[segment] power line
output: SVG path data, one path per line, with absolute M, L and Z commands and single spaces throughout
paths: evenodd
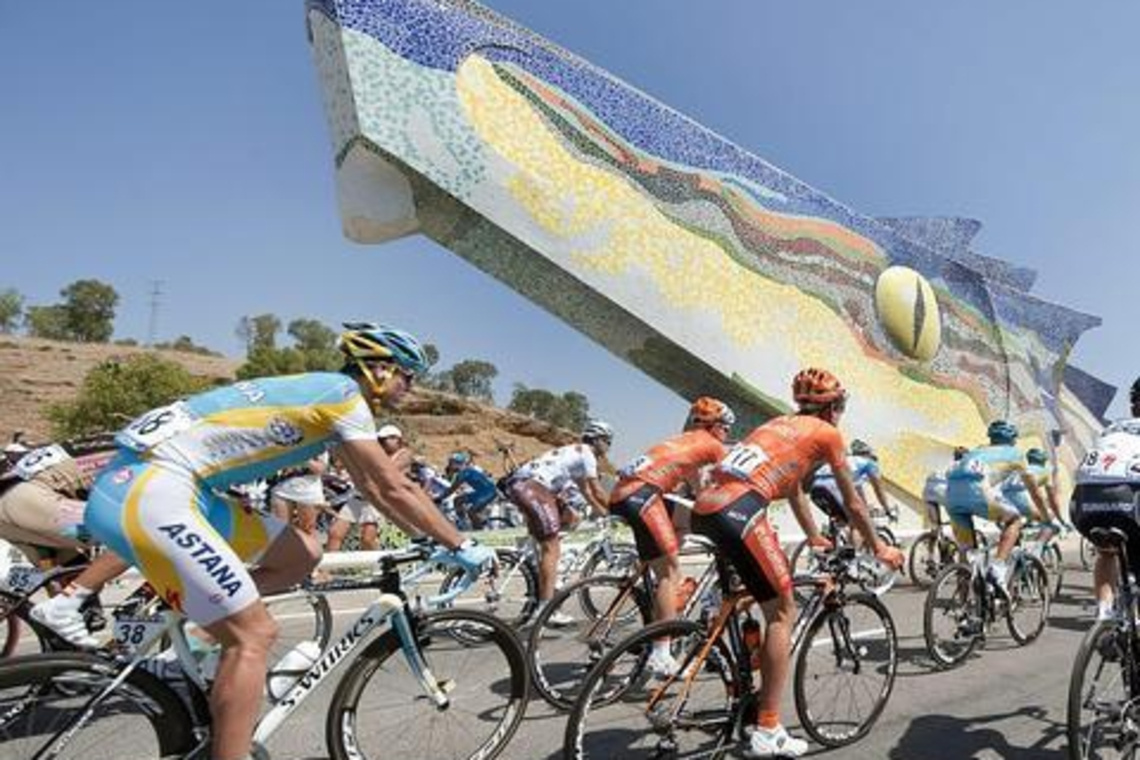
M 147 345 L 153 347 L 156 341 L 157 337 L 158 320 L 163 292 L 160 287 L 164 284 L 162 280 L 152 280 L 151 283 L 149 320 L 148 329 Z

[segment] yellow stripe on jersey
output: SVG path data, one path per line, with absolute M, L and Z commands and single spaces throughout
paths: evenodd
M 259 516 L 237 504 L 229 503 L 232 518 L 231 535 L 226 537 L 228 543 L 243 562 L 249 562 L 260 554 L 267 546 L 269 537 L 264 523 Z
M 130 489 L 124 505 L 123 525 L 127 539 L 140 563 L 143 574 L 173 606 L 180 606 L 185 602 L 182 598 L 184 591 L 180 578 L 173 564 L 151 539 L 142 523 L 140 516 L 141 501 L 149 482 L 159 471 L 153 467 L 145 468 Z M 177 595 L 171 597 L 171 590 Z

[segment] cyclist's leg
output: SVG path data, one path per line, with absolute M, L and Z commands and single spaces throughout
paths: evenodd
M 997 563 L 1005 563 L 1017 543 L 1024 520 L 1017 506 L 999 494 L 995 493 L 990 495 L 986 517 L 993 522 L 1001 526 L 1001 534 L 995 557 Z
M 486 525 L 488 508 L 495 498 L 496 493 L 492 488 L 484 492 L 474 493 L 469 496 L 466 503 L 468 516 L 474 530 L 481 530 Z
M 677 589 L 680 572 L 678 558 L 679 543 L 667 504 L 662 498 L 659 489 L 647 485 L 639 488 L 620 502 L 610 505 L 610 513 L 624 520 L 631 528 L 640 559 L 650 565 L 655 577 L 653 622 L 673 619 L 676 615 Z
M 352 523 L 338 515 L 330 527 L 328 532 L 325 550 L 328 552 L 335 552 L 340 551 L 343 542 L 349 532 Z

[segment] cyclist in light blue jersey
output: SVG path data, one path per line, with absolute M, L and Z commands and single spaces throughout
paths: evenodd
M 1002 494 L 1018 508 L 1024 518 L 1032 523 L 1040 523 L 1044 525 L 1041 535 L 1041 541 L 1047 541 L 1064 526 L 1054 484 L 1054 470 L 1049 466 L 1047 452 L 1038 448 L 1032 448 L 1026 451 L 1027 472 L 1031 480 L 1037 485 L 1045 506 L 1045 512 L 1039 512 L 1035 507 L 1024 482 L 1021 477 L 1009 477 L 1002 485 Z
M 873 449 L 863 441 L 856 439 L 850 445 L 847 461 L 857 493 L 866 503 L 865 485 L 869 484 L 882 508 L 889 513 L 891 508 L 883 485 L 881 468 Z M 816 472 L 809 493 L 812 502 L 832 520 L 842 525 L 849 525 L 850 521 L 834 473 L 829 465 L 824 464 Z
M 468 451 L 456 451 L 450 455 L 444 476 L 450 480 L 451 485 L 441 499 L 445 499 L 458 492 L 455 501 L 456 512 L 460 518 L 468 521 L 473 529 L 481 530 L 486 524 L 486 507 L 496 499 L 497 491 L 495 482 L 486 471 L 474 464 L 472 456 Z

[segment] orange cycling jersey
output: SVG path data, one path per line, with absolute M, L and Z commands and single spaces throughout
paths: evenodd
M 706 429 L 694 429 L 669 439 L 657 445 L 622 469 L 619 473 L 619 482 L 611 493 L 610 503 L 615 504 L 625 499 L 644 485 L 654 486 L 664 493 L 672 493 L 683 483 L 687 482 L 695 489 L 699 487 L 698 479 L 700 468 L 714 464 L 724 458 L 725 446 Z
M 819 464 L 828 463 L 834 471 L 846 468 L 846 449 L 842 435 L 835 426 L 814 416 L 804 415 L 788 415 L 771 420 L 757 428 L 730 450 L 713 470 L 713 485 L 699 495 L 695 509 L 698 514 L 716 513 L 749 491 L 756 491 L 768 502 L 789 497 L 796 484 L 802 482 Z

